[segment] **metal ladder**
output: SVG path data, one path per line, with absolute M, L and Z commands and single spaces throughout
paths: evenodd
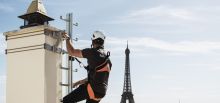
M 72 91 L 73 84 L 72 86 L 73 78 L 73 72 L 77 72 L 77 68 L 76 70 L 73 70 L 73 61 L 76 59 L 73 57 L 69 56 L 67 52 L 65 52 L 62 56 L 67 62 L 67 66 L 63 66 L 63 63 L 60 68 L 62 69 L 62 82 L 60 82 L 60 84 L 61 86 L 66 88 L 67 89 L 67 93 L 61 96 L 63 97 Z M 75 26 L 78 26 L 78 24 L 79 23 L 73 24 L 72 17 L 73 19 L 72 13 L 68 13 L 66 16 L 66 17 L 64 20 L 62 16 L 60 16 L 60 20 L 61 19 L 65 21 L 67 25 L 66 30 L 71 39 L 72 40 L 77 41 L 78 39 L 79 38 L 73 39 L 72 35 L 72 31 L 73 25 Z M 64 83 L 63 78 L 63 74 L 66 74 L 66 77 L 64 79 L 66 78 L 67 83 Z M 59 100 L 62 102 L 62 99 Z M 63 46 L 63 41 L 62 44 Z M 63 87 L 62 90 L 63 92 Z M 65 73 L 66 72 L 68 73 Z

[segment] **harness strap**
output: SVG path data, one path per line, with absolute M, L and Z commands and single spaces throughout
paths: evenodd
M 96 69 L 103 67 L 107 62 L 107 60 L 104 61 L 104 62 L 95 68 Z
M 107 52 L 107 55 L 105 59 L 105 62 L 104 62 L 100 65 L 96 67 L 96 72 L 110 72 L 110 66 L 108 62 L 108 59 L 110 55 L 110 52 Z M 88 83 L 87 87 L 88 95 L 89 93 L 89 98 L 96 101 L 99 101 L 103 98 L 97 98 L 96 99 L 95 94 L 90 84 L 91 83 Z M 100 68 L 102 69 L 97 69 Z
M 108 50 L 107 55 L 105 59 L 108 59 L 110 55 L 110 52 Z
M 96 72 L 110 72 L 110 66 L 108 62 L 108 58 L 104 61 L 106 62 L 104 62 L 95 68 L 96 70 Z
M 86 70 L 86 67 L 79 59 L 75 57 L 75 60 L 79 63 L 80 67 L 84 67 Z
M 90 84 L 88 82 L 87 89 L 89 96 L 89 98 L 96 101 L 99 101 L 103 98 L 96 98 L 93 90 Z
M 108 63 L 101 69 L 96 71 L 97 72 L 110 72 L 110 67 Z

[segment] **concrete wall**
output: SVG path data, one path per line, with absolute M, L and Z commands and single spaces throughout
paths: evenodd
M 43 43 L 47 43 L 52 45 L 57 41 L 49 36 L 44 35 L 44 29 L 48 28 L 52 30 L 58 30 L 52 27 L 42 26 L 37 26 L 14 31 L 3 33 L 8 37 L 7 44 L 7 76 L 6 80 L 7 84 L 6 89 L 6 103 L 59 103 L 59 99 L 61 98 L 61 86 L 58 84 L 61 80 L 61 72 L 60 68 L 61 60 L 61 55 L 44 49 Z

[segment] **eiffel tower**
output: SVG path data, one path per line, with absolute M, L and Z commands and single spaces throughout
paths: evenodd
M 130 51 L 128 47 L 128 43 L 127 42 L 127 47 L 125 51 L 126 57 L 125 68 L 124 83 L 123 92 L 122 96 L 121 101 L 120 103 L 126 103 L 128 101 L 130 103 L 135 103 L 134 100 L 131 86 L 131 82 L 130 71 L 130 62 L 129 57 Z

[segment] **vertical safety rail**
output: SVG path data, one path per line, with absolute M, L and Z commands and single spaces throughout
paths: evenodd
M 59 84 L 63 87 L 66 87 L 65 91 L 67 88 L 67 93 L 62 96 L 64 96 L 71 92 L 72 90 L 73 84 L 72 86 L 73 78 L 73 61 L 75 60 L 74 57 L 71 56 L 70 57 L 66 51 L 65 54 L 63 56 L 66 61 L 67 65 L 67 67 L 65 67 L 61 66 L 61 69 L 65 71 L 64 72 L 66 71 L 68 73 L 63 73 L 61 74 L 65 74 L 65 78 L 62 78 L 62 81 L 67 81 L 67 83 L 60 82 L 62 83 Z M 72 13 L 68 13 L 67 15 L 66 13 L 66 17 L 65 19 L 61 16 L 60 15 L 60 19 L 65 21 L 66 23 L 66 31 L 68 35 L 69 35 L 71 39 L 70 40 L 78 41 L 78 38 L 73 39 L 72 33 L 73 25 L 76 26 L 78 26 L 78 23 L 73 24 L 73 18 Z M 64 48 L 61 49 L 65 50 Z M 64 77 L 63 75 L 62 77 Z M 65 46 L 65 43 L 64 44 Z M 61 100 L 62 102 L 62 99 Z

